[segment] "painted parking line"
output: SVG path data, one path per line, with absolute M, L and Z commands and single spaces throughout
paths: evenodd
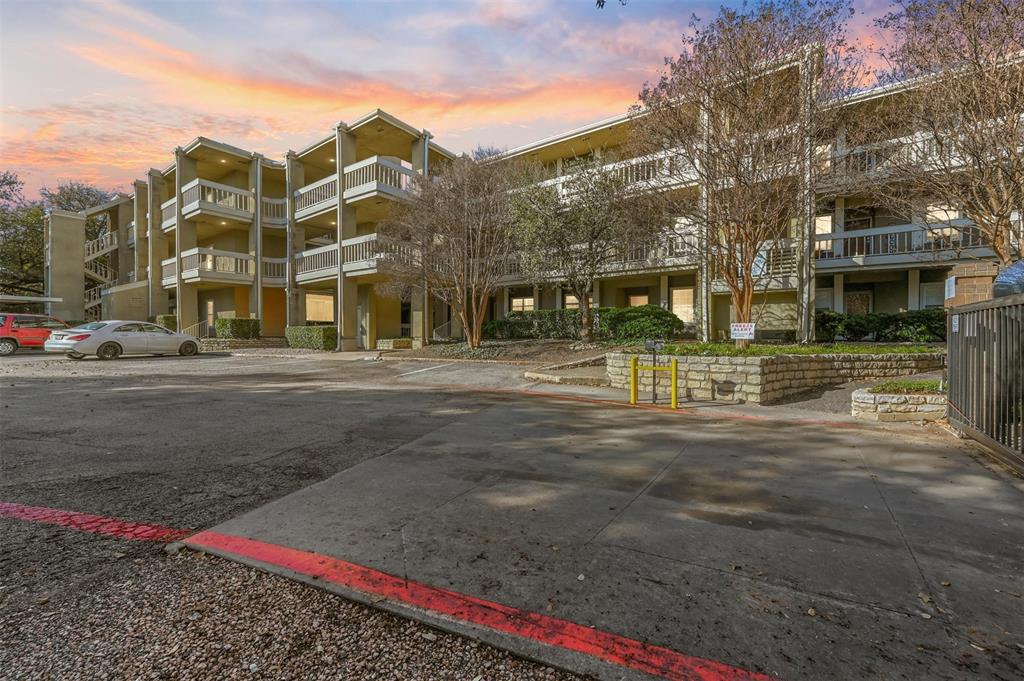
M 384 599 L 414 607 L 436 615 L 596 658 L 623 667 L 674 681 L 767 681 L 772 677 L 709 659 L 685 655 L 672 650 L 572 622 L 416 582 L 328 556 L 212 531 L 203 531 L 186 539 L 185 544 L 195 549 L 206 550 L 230 559 L 244 559 L 279 568 L 366 594 L 376 599 Z
M 0 517 L 4 517 L 59 526 L 84 532 L 109 536 L 127 540 L 142 541 L 169 542 L 179 540 L 189 535 L 191 530 L 170 528 L 162 525 L 133 522 L 115 518 L 45 507 L 31 506 L 8 502 L 0 502 Z
M 408 372 L 397 375 L 401 377 L 420 373 L 450 366 L 451 366 L 455 363 L 448 363 L 446 364 L 429 367 Z

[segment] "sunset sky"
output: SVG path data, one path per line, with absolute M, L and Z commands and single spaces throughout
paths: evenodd
M 603 11 L 590 0 L 271 2 L 244 0 L 196 2 L 58 2 L 1 0 L 0 13 L 0 169 L 16 170 L 26 182 L 26 194 L 65 179 L 87 180 L 104 188 L 126 189 L 131 180 L 170 162 L 173 148 L 202 135 L 277 158 L 328 133 L 332 125 L 380 107 L 417 127 L 430 129 L 439 143 L 459 153 L 483 144 L 509 148 L 627 110 L 645 80 L 656 78 L 664 57 L 679 53 L 678 43 L 691 15 L 712 16 L 720 3 L 700 0 L 632 0 L 624 7 L 611 0 Z M 871 19 L 886 9 L 884 0 L 858 1 L 857 34 L 872 39 Z

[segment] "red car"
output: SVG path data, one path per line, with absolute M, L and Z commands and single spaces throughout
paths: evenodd
M 20 348 L 42 348 L 52 330 L 69 328 L 68 324 L 55 318 L 43 315 L 0 312 L 0 356 L 12 355 Z

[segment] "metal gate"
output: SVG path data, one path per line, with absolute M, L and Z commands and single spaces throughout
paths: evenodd
M 1024 295 L 1015 295 L 989 301 L 953 308 L 948 321 L 948 394 L 950 424 L 986 445 L 1016 468 L 1024 468 Z

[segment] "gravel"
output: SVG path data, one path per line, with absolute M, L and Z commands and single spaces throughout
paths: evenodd
M 442 632 L 298 583 L 208 555 L 185 551 L 156 560 L 139 560 L 121 580 L 67 599 L 55 598 L 24 611 L 0 613 L 0 669 L 6 679 L 352 679 L 568 680 L 584 678 L 527 661 L 469 639 Z

